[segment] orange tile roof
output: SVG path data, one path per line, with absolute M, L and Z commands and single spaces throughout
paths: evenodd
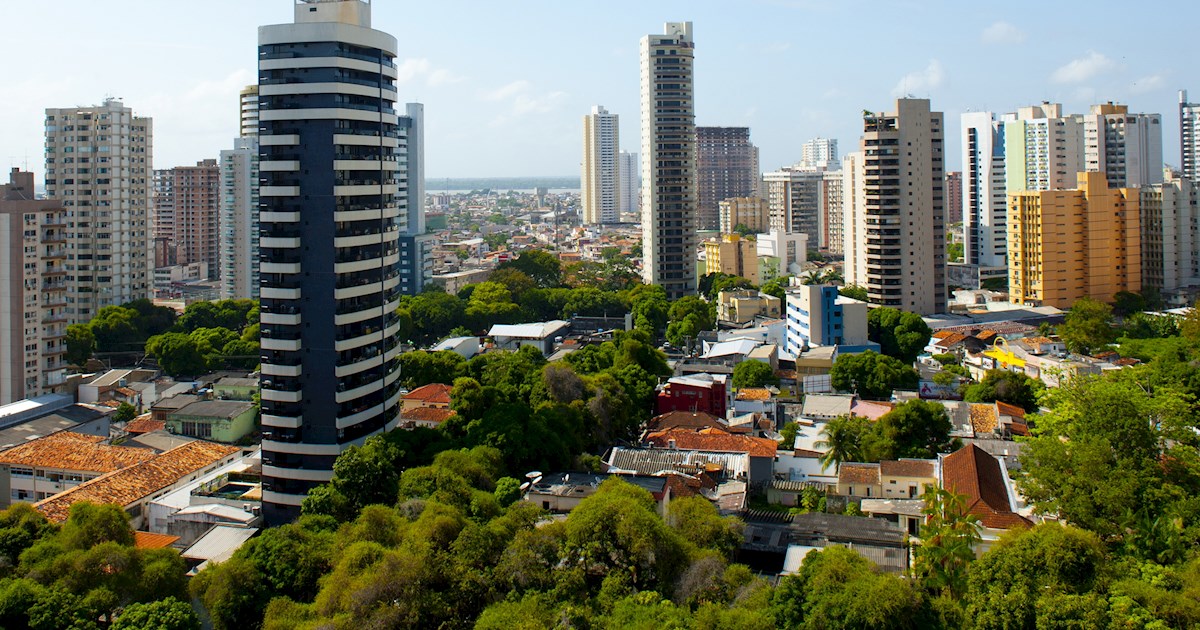
M 903 459 L 903 460 L 880 461 L 880 476 L 928 478 L 935 478 L 935 462 L 928 460 Z
M 764 388 L 743 388 L 737 391 L 736 400 L 754 400 L 761 401 L 770 399 L 772 395 L 768 389 Z
M 938 330 L 933 333 L 932 337 L 936 339 L 944 339 L 956 333 L 952 331 L 944 330 Z
M 180 536 L 161 534 L 139 531 L 134 531 L 136 548 L 149 549 L 166 548 L 180 540 Z
M 993 403 L 969 403 L 969 415 L 973 430 L 977 433 L 985 433 L 994 431 L 998 422 L 995 406 Z
M 688 429 L 674 429 L 652 433 L 647 436 L 647 441 L 659 448 L 667 448 L 671 441 L 675 442 L 675 449 L 720 452 L 746 452 L 752 457 L 767 457 L 774 458 L 778 445 L 774 440 L 731 434 L 719 429 L 707 428 L 698 432 Z
M 1027 528 L 1033 526 L 1029 520 L 1011 511 L 1008 499 L 1007 481 L 997 460 L 978 446 L 971 444 L 943 458 L 941 462 L 942 482 L 945 488 L 956 493 L 966 495 L 968 512 L 979 517 L 982 524 L 993 529 Z
M 412 400 L 430 403 L 437 403 L 450 404 L 450 394 L 452 386 L 438 383 L 433 383 L 416 388 L 403 396 L 403 400 Z
M 838 483 L 867 483 L 876 485 L 880 483 L 880 464 L 864 463 L 844 462 L 839 465 L 838 470 Z
M 997 401 L 996 404 L 999 415 L 1024 419 L 1026 412 L 1024 408 L 1001 401 Z
M 401 412 L 401 420 L 431 422 L 439 424 L 456 415 L 456 411 L 446 408 L 420 407 Z
M 1051 339 L 1044 336 L 1033 336 L 1020 339 L 1019 341 L 1029 344 L 1036 344 L 1043 345 L 1056 343 Z
M 950 348 L 955 345 L 964 342 L 968 337 L 960 333 L 955 332 L 944 337 L 935 343 L 936 346 L 946 348 Z
M 976 334 L 975 337 L 980 340 L 985 342 L 998 336 L 998 332 L 991 330 L 983 330 Z
M 101 504 L 113 503 L 123 507 L 174 484 L 180 479 L 215 463 L 239 451 L 238 447 L 202 441 L 193 441 L 162 453 L 148 460 L 127 468 L 108 473 L 39 502 L 34 506 L 51 521 L 61 523 L 67 519 L 71 505 L 76 502 L 85 501 Z
M 0 453 L 0 464 L 41 468 L 48 468 L 99 473 L 107 473 L 139 463 L 153 457 L 153 451 L 141 448 L 114 446 L 102 443 L 105 438 L 66 431 L 61 431 L 33 440 Z
M 165 429 L 165 421 L 156 421 L 150 418 L 148 413 L 146 416 L 138 418 L 128 423 L 125 427 L 125 431 L 132 434 L 138 434 L 147 433 Z
M 721 421 L 715 416 L 705 412 L 673 411 L 656 416 L 648 422 L 647 427 L 652 431 L 663 431 L 678 428 L 688 428 L 721 427 Z

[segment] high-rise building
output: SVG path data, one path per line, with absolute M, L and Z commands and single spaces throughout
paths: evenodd
M 768 205 L 767 201 L 759 197 L 740 197 L 723 200 L 719 205 L 719 231 L 726 234 L 735 232 L 741 226 L 754 233 L 767 232 L 770 228 Z
M 757 243 L 753 240 L 744 239 L 739 234 L 725 234 L 718 238 L 712 238 L 704 242 L 705 252 L 706 274 L 721 273 L 745 278 L 756 284 L 761 282 L 759 277 Z
M 957 182 L 957 211 L 963 223 L 963 264 L 981 268 L 1004 268 L 1007 263 L 1007 237 L 1006 222 L 1007 204 L 1005 158 L 1005 123 L 995 118 L 991 112 L 969 112 L 961 115 L 963 170 Z M 949 208 L 955 208 L 953 200 L 948 194 Z
M 1060 190 L 1073 188 L 1077 183 L 1077 174 L 1085 170 L 1084 153 L 1084 128 L 1082 115 L 1063 115 L 1061 105 L 1045 102 L 1039 105 L 1019 108 L 1015 115 L 1005 115 L 1000 118 L 1003 123 L 1005 190 L 1009 195 L 1022 191 Z
M 826 250 L 831 254 L 842 255 L 844 248 L 844 213 L 843 174 L 838 170 L 828 170 L 823 173 L 823 200 L 824 204 L 823 223 L 820 236 Z M 840 165 L 835 161 L 832 166 L 836 168 Z
M 769 209 L 769 221 L 771 229 L 789 233 L 803 233 L 809 236 L 809 245 L 815 248 L 824 246 L 821 236 L 823 201 L 822 187 L 825 177 L 823 172 L 813 169 L 785 168 L 778 171 L 765 173 L 763 177 Z
M 718 228 L 719 202 L 729 198 L 759 196 L 758 186 L 760 178 L 758 149 L 750 141 L 750 129 L 745 127 L 696 127 L 698 153 L 696 172 L 699 194 L 699 230 L 714 230 Z
M 802 159 L 800 163 L 801 167 L 813 168 L 823 170 L 836 170 L 838 163 L 838 145 L 837 140 L 818 137 L 802 144 Z
M 1200 187 L 1192 180 L 1177 173 L 1166 172 L 1163 183 L 1145 187 L 1140 190 L 1140 213 L 1142 289 L 1156 289 L 1171 304 L 1182 306 L 1190 305 L 1187 295 L 1179 291 L 1184 288 L 1200 286 L 1200 193 Z
M 963 173 L 960 171 L 946 172 L 945 187 L 945 193 L 947 212 L 947 223 L 963 223 Z
M 10 184 L 0 186 L 0 369 L 0 406 L 27 398 L 62 391 L 66 378 L 67 276 L 69 212 L 59 200 L 35 198 L 34 175 L 14 168 L 10 175 Z
M 196 165 L 154 171 L 155 205 L 153 228 L 156 267 L 201 263 L 207 267 L 208 278 L 216 278 L 220 270 L 218 263 L 218 227 L 220 192 L 220 171 L 216 159 L 199 161 Z M 160 243 L 166 247 L 160 254 Z M 166 260 L 159 259 L 165 253 Z
M 943 116 L 941 112 L 931 112 L 928 99 L 897 99 L 895 112 L 877 114 L 864 111 L 864 134 L 861 141 L 861 157 L 851 158 L 850 165 L 857 171 L 845 182 L 855 187 L 853 195 L 845 189 L 848 202 L 845 207 L 845 281 L 866 288 L 869 302 L 923 314 L 937 313 L 945 310 L 947 295 L 945 278 Z
M 365 0 L 305 0 L 295 4 L 295 23 L 259 27 L 260 206 L 263 505 L 268 524 L 294 519 L 307 491 L 331 478 L 334 460 L 345 448 L 396 426 L 400 393 L 396 312 L 400 295 L 399 237 L 407 231 L 409 183 L 404 172 L 409 128 L 395 112 L 397 39 L 371 27 L 371 4 Z
M 1009 243 L 1009 292 L 1012 303 L 1069 308 L 1076 300 L 1085 297 L 1107 302 L 1119 291 L 1140 292 L 1142 274 L 1140 193 L 1137 189 L 1109 187 L 1103 172 L 1082 172 L 1077 174 L 1078 186 L 1073 190 L 1024 191 L 1010 195 L 1008 219 Z
M 1163 183 L 1162 129 L 1161 116 L 1157 114 L 1130 114 L 1126 105 L 1116 105 L 1111 102 L 1092 106 L 1090 113 L 1084 116 L 1085 156 L 1085 170 L 1105 173 L 1110 188 L 1137 187 Z
M 618 159 L 619 143 L 619 115 L 609 113 L 603 106 L 594 106 L 590 114 L 585 115 L 583 121 L 583 152 L 581 186 L 581 198 L 584 224 L 609 224 L 618 222 L 620 207 L 620 163 Z
M 638 160 L 638 153 L 621 151 L 618 156 L 619 163 L 620 191 L 620 211 L 621 215 L 638 214 L 641 194 L 641 185 L 640 181 L 641 171 Z
M 250 85 L 239 93 L 240 137 L 234 140 L 233 148 L 221 151 L 218 165 L 220 172 L 219 207 L 219 254 L 220 297 L 224 299 L 247 298 L 258 299 L 260 294 L 259 261 L 259 170 L 258 166 L 259 90 L 258 85 Z
M 239 105 L 240 137 L 257 137 L 259 124 L 259 85 L 249 85 L 239 92 Z
M 405 201 L 406 223 L 399 239 L 401 292 L 408 295 L 415 295 L 422 292 L 426 286 L 432 282 L 433 270 L 433 249 L 435 235 L 426 233 L 424 145 L 424 106 L 420 103 L 406 103 L 406 116 L 399 117 L 399 123 L 407 139 L 405 167 L 398 174 L 400 180 L 407 183 L 407 196 Z
M 52 108 L 46 110 L 46 197 L 59 199 L 68 212 L 67 245 L 67 313 L 70 323 L 88 322 L 103 307 L 151 297 L 152 289 L 150 214 L 153 172 L 152 159 L 152 122 L 150 118 L 137 116 L 119 100 L 109 98 L 100 106 L 77 108 Z
M 696 179 L 696 137 L 693 84 L 694 45 L 691 22 L 666 23 L 663 35 L 647 35 L 641 40 L 642 198 L 642 223 L 644 256 L 643 275 L 646 283 L 662 286 L 670 299 L 677 299 L 696 291 L 697 192 Z
M 1195 182 L 1200 182 L 1200 104 L 1188 102 L 1187 91 L 1182 89 L 1179 93 L 1180 113 L 1180 135 L 1181 157 L 1180 166 L 1183 176 Z

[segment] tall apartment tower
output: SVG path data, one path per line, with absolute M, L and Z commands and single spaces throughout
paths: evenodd
M 639 202 L 641 195 L 641 184 L 640 180 L 641 172 L 638 160 L 638 153 L 621 151 L 618 156 L 619 166 L 618 170 L 620 181 L 620 211 L 621 215 L 632 214 L 637 214 L 639 210 Z
M 644 258 L 643 275 L 646 283 L 662 286 L 671 300 L 695 293 L 697 287 L 696 276 L 697 223 L 696 140 L 693 82 L 694 45 L 691 22 L 666 23 L 663 35 L 647 35 L 641 40 L 642 220 Z
M 220 171 L 217 160 L 199 161 L 195 166 L 179 167 L 155 171 L 155 209 L 154 234 L 156 257 L 155 266 L 180 265 L 202 263 L 207 266 L 209 279 L 217 278 L 220 270 L 218 251 L 218 228 L 220 189 Z M 171 253 L 172 260 L 163 264 L 158 260 L 158 245 L 164 242 Z
M 844 183 L 842 173 L 836 167 L 841 165 L 835 161 L 831 163 L 835 170 L 824 170 L 822 186 L 824 209 L 824 221 L 821 229 L 820 238 L 823 245 L 831 254 L 840 255 L 844 252 L 844 196 L 843 187 Z
M 347 447 L 396 426 L 400 394 L 396 311 L 400 295 L 399 236 L 407 231 L 408 182 L 403 172 L 408 128 L 394 111 L 397 43 L 394 37 L 371 28 L 370 3 L 364 0 L 307 0 L 295 3 L 295 23 L 259 28 L 261 332 L 264 516 L 269 524 L 294 519 L 308 490 L 331 479 L 334 460 Z
M 219 255 L 220 299 L 259 298 L 259 192 L 258 129 L 259 125 L 258 84 L 243 88 L 239 95 L 240 137 L 234 140 L 233 148 L 221 151 L 218 166 L 220 170 L 219 209 Z
M 770 229 L 786 233 L 803 233 L 809 237 L 809 245 L 815 248 L 824 247 L 821 230 L 823 206 L 822 188 L 825 177 L 823 172 L 813 169 L 785 168 L 778 171 L 764 173 L 763 179 L 767 195 Z
M 759 163 L 759 150 L 750 141 L 750 129 L 745 127 L 696 127 L 698 154 L 697 163 L 697 178 L 699 194 L 699 230 L 718 230 L 719 203 L 726 199 L 757 196 L 760 178 Z
M 802 146 L 802 159 L 799 166 L 812 168 L 836 170 L 838 162 L 838 140 L 819 137 L 806 142 Z
M 963 175 L 962 171 L 952 171 L 946 173 L 945 184 L 945 200 L 947 211 L 947 223 L 963 223 Z
M 152 287 L 150 215 L 153 172 L 152 159 L 152 119 L 137 116 L 119 100 L 109 98 L 100 106 L 77 108 L 52 108 L 46 110 L 46 196 L 60 200 L 68 212 L 66 277 L 67 287 L 67 315 L 70 323 L 86 323 L 103 307 L 151 297 Z
M 406 159 L 397 176 L 402 185 L 407 184 L 407 193 L 403 201 L 405 213 L 403 218 L 404 224 L 399 240 L 400 291 L 407 295 L 416 295 L 432 282 L 433 270 L 433 249 L 435 235 L 426 233 L 424 146 L 424 106 L 420 103 L 407 103 L 405 107 L 406 115 L 399 117 L 400 134 L 405 138 L 403 153 Z
M 1179 290 L 1200 285 L 1200 231 L 1196 230 L 1200 222 L 1200 186 L 1194 181 L 1177 173 L 1165 172 L 1163 183 L 1140 188 L 1141 282 L 1143 289 L 1150 288 L 1157 290 L 1172 305 L 1187 306 L 1191 301 L 1188 295 Z
M 1183 176 L 1195 182 L 1200 182 L 1200 104 L 1188 102 L 1187 91 L 1182 89 L 1179 93 L 1180 123 L 1180 135 L 1181 157 L 1180 166 Z
M 1004 128 L 1005 184 L 1006 195 L 1024 191 L 1061 190 L 1074 188 L 1077 184 L 1077 174 L 1086 170 L 1084 158 L 1084 128 L 1083 117 L 1079 115 L 1063 115 L 1061 104 L 1043 103 L 1039 105 L 1019 108 L 1015 115 L 1001 116 Z
M 620 163 L 618 158 L 619 144 L 619 115 L 609 113 L 603 106 L 594 106 L 590 114 L 583 117 L 583 152 L 581 180 L 582 193 L 581 197 L 584 223 L 593 225 L 617 223 L 619 219 L 620 203 Z
M 259 124 L 259 85 L 249 85 L 239 92 L 239 112 L 240 132 L 239 137 L 257 137 Z
M 895 112 L 877 114 L 865 111 L 861 157 L 850 161 L 857 173 L 847 176 L 856 189 L 845 211 L 845 282 L 866 288 L 869 303 L 894 307 L 924 315 L 944 311 L 946 304 L 944 226 L 943 113 L 931 111 L 928 99 L 898 99 Z
M 0 406 L 32 397 L 62 391 L 65 382 L 67 309 L 67 251 L 68 211 L 60 201 L 35 198 L 34 175 L 14 168 L 10 175 L 10 184 L 0 186 Z
M 963 169 L 959 181 L 958 202 L 963 224 L 963 264 L 982 268 L 1004 268 L 1007 263 L 1007 232 L 1006 227 L 1007 205 L 1005 158 L 1005 125 L 990 112 L 969 112 L 961 115 Z
M 1010 301 L 1019 304 L 1068 308 L 1078 299 L 1086 297 L 1109 302 L 1118 291 L 1141 291 L 1142 233 L 1139 189 L 1109 188 L 1103 172 L 1077 172 L 1077 186 L 1071 190 L 1025 191 L 1011 195 L 1008 227 L 1010 248 L 1009 289 Z
M 1163 183 L 1162 127 L 1160 114 L 1130 114 L 1126 105 L 1116 105 L 1110 102 L 1092 106 L 1090 113 L 1084 116 L 1085 150 L 1085 170 L 1105 173 L 1110 188 L 1139 187 Z

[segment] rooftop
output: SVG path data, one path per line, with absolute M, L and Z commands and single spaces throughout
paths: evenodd
M 749 457 L 747 453 L 726 453 L 614 447 L 611 452 L 607 463 L 610 469 L 653 475 L 666 471 L 675 471 L 687 474 L 698 474 L 706 471 L 723 472 L 728 476 L 735 477 L 747 475 L 749 468 Z
M 135 465 L 108 473 L 34 504 L 50 521 L 61 523 L 67 519 L 71 505 L 76 502 L 87 501 L 100 504 L 113 503 L 124 507 L 173 484 L 181 479 L 240 451 L 237 447 L 201 441 L 193 441 L 163 453 Z
M 447 404 L 451 403 L 451 396 L 452 386 L 439 383 L 434 383 L 419 387 L 402 396 L 403 400 L 410 401 L 418 401 L 426 403 Z
M 772 396 L 771 392 L 765 388 L 743 388 L 737 391 L 736 400 L 751 401 L 760 401 L 769 400 Z
M 967 496 L 967 511 L 979 517 L 984 526 L 995 529 L 1027 528 L 1033 525 L 1030 521 L 1012 511 L 1008 491 L 1008 483 L 1001 466 L 997 459 L 975 444 L 969 444 L 955 453 L 943 456 L 941 460 L 942 484 L 947 489 Z
M 880 464 L 874 463 L 865 463 L 843 462 L 838 466 L 838 483 L 843 484 L 847 483 L 868 484 L 876 485 L 880 483 Z
M 722 428 L 722 422 L 716 416 L 703 412 L 674 411 L 656 416 L 648 422 L 647 427 L 653 431 L 659 431 L 677 428 L 689 428 L 693 429 L 709 427 Z
M 141 531 L 134 531 L 135 547 L 143 549 L 155 549 L 168 547 L 180 540 L 179 536 L 152 533 Z
M 936 478 L 936 460 L 908 459 L 882 461 L 880 463 L 880 476 L 928 478 Z
M 244 387 L 257 388 L 259 385 L 259 379 L 255 378 L 222 377 L 213 384 L 218 387 Z
M 401 412 L 401 420 L 430 422 L 439 424 L 456 415 L 456 411 L 446 408 L 419 407 L 407 410 Z
M 746 452 L 752 457 L 765 457 L 774 458 L 778 445 L 774 440 L 733 434 L 716 429 L 704 429 L 697 431 L 686 429 L 672 429 L 650 433 L 647 437 L 647 441 L 657 447 L 685 450 L 720 452 Z
M 544 339 L 556 334 L 563 329 L 569 326 L 568 322 L 560 320 L 551 320 L 553 321 L 522 324 L 497 324 L 490 329 L 488 335 L 494 337 L 537 339 Z
M 153 457 L 153 453 L 143 449 L 103 444 L 104 438 L 65 431 L 60 431 L 44 437 L 39 438 L 0 453 L 0 463 L 12 466 L 23 466 L 33 468 L 49 468 L 100 473 L 107 473 L 133 465 Z
M 74 404 L 43 415 L 36 415 L 30 420 L 11 423 L 0 431 L 0 450 L 27 443 L 34 439 L 77 427 L 82 424 L 101 419 L 107 414 L 83 405 Z M 101 428 L 106 433 L 108 429 Z
M 170 416 L 187 416 L 221 418 L 234 418 L 253 408 L 253 403 L 247 401 L 225 400 L 201 400 L 190 404 L 171 413 Z
M 852 406 L 855 397 L 848 395 L 823 394 L 812 394 L 805 396 L 800 416 L 808 418 L 832 418 L 850 413 Z

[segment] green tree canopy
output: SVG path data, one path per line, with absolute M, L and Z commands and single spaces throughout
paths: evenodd
M 1040 380 L 1029 377 L 1024 374 L 1007 370 L 989 370 L 980 382 L 966 387 L 964 391 L 964 400 L 971 402 L 987 402 L 1000 401 L 1021 407 L 1028 412 L 1038 411 L 1038 396 L 1046 388 Z
M 732 384 L 735 389 L 764 387 L 768 385 L 779 385 L 780 381 L 769 363 L 755 360 L 744 360 L 734 367 L 732 378 Z
M 1115 331 L 1111 324 L 1113 311 L 1111 306 L 1089 298 L 1082 298 L 1074 303 L 1066 315 L 1063 323 L 1058 326 L 1057 332 L 1069 350 L 1082 354 L 1088 354 L 1102 350 L 1115 339 Z
M 838 391 L 853 392 L 865 398 L 875 400 L 888 400 L 895 389 L 916 390 L 919 380 L 918 373 L 909 365 L 887 355 L 877 354 L 871 351 L 858 354 L 841 354 L 836 359 L 830 373 L 832 387 Z
M 880 344 L 882 354 L 896 358 L 906 364 L 912 364 L 923 350 L 929 341 L 932 331 L 918 314 L 887 307 L 878 307 L 868 311 L 868 336 L 870 340 Z

